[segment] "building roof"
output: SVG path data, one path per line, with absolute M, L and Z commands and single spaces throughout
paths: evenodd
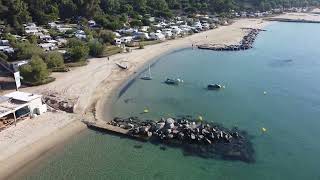
M 4 101 L 0 103 L 0 118 L 1 118 L 16 111 L 17 110 L 22 108 L 27 105 L 27 103 L 21 104 L 17 104 L 10 102 L 10 99 L 6 100 L 8 101 Z
M 2 103 L 8 101 L 10 99 L 8 97 L 0 96 L 0 103 Z
M 29 102 L 35 99 L 43 97 L 41 96 L 43 95 L 39 95 L 25 92 L 16 91 L 5 95 L 3 96 L 6 97 L 21 101 L 28 102 Z
M 0 96 L 0 118 L 1 118 L 9 114 L 13 113 L 18 110 L 27 106 L 34 100 L 42 97 L 42 95 L 40 95 L 24 92 L 16 91 L 11 93 L 10 93 L 3 96 Z

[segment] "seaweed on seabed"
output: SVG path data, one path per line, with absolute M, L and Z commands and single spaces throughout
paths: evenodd
M 178 148 L 182 150 L 184 156 L 194 156 L 203 158 L 208 159 L 216 159 L 234 161 L 242 161 L 248 163 L 255 163 L 255 156 L 254 158 L 255 152 L 253 146 L 253 144 L 249 141 L 249 137 L 241 133 L 242 138 L 237 140 L 233 140 L 230 142 L 217 142 L 212 144 L 208 144 L 192 142 L 183 142 L 163 140 L 155 138 L 152 138 L 152 143 L 157 145 L 161 144 L 165 144 L 169 147 Z
M 197 156 L 203 158 L 210 158 L 226 160 L 233 160 L 242 161 L 247 163 L 251 163 L 255 162 L 255 153 L 253 147 L 253 145 L 250 140 L 250 136 L 247 132 L 236 128 L 230 129 L 224 127 L 220 124 L 202 121 L 202 122 L 197 121 L 189 116 L 185 117 L 181 116 L 175 119 L 169 118 L 166 120 L 163 119 L 157 122 L 150 120 L 140 120 L 136 117 L 123 119 L 119 118 L 115 118 L 111 124 L 118 126 L 126 127 L 130 128 L 129 132 L 134 136 L 149 137 L 150 142 L 157 145 L 163 144 L 167 146 L 181 149 L 184 155 L 191 156 Z

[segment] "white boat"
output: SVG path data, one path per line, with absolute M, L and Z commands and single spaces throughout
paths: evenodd
M 116 63 L 116 65 L 120 68 L 124 70 L 127 70 L 129 68 L 125 65 L 123 65 L 119 63 Z
M 141 79 L 146 80 L 152 80 L 151 71 L 150 65 L 149 64 L 148 75 L 146 75 L 142 77 L 141 78 Z

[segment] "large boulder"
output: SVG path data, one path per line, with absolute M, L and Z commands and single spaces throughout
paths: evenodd
M 165 127 L 169 129 L 172 129 L 176 126 L 172 123 L 168 124 L 166 124 Z
M 165 133 L 168 134 L 172 133 L 172 129 L 166 129 Z
M 191 132 L 190 138 L 193 140 L 197 139 L 196 138 L 196 136 L 192 133 Z
M 156 125 L 156 130 L 162 129 L 165 125 L 165 123 L 163 122 L 158 122 Z
M 147 133 L 149 131 L 149 127 L 145 126 L 141 126 L 139 129 L 139 132 L 142 133 Z
M 205 138 L 205 141 L 209 144 L 213 143 L 209 140 L 210 139 Z
M 184 135 L 185 137 L 184 133 L 180 132 L 178 135 L 178 138 L 182 140 L 183 138 L 184 140 Z
M 175 119 L 169 118 L 166 120 L 166 124 L 174 124 L 175 121 L 173 120 Z

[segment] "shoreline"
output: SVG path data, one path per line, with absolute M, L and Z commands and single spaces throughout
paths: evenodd
M 183 47 L 181 48 L 177 48 L 163 53 L 153 58 L 148 60 L 140 67 L 130 76 L 117 84 L 113 89 L 111 93 L 105 93 L 101 96 L 101 100 L 97 102 L 95 108 L 94 106 L 95 112 L 95 120 L 98 120 L 111 121 L 113 118 L 111 111 L 112 111 L 112 106 L 114 103 L 118 98 L 122 90 L 129 84 L 133 81 L 137 79 L 146 69 L 149 65 L 152 66 L 156 64 L 161 56 L 169 55 L 169 54 L 177 52 L 182 50 L 192 48 L 190 47 Z
M 36 92 L 56 91 L 71 96 L 78 95 L 78 102 L 75 114 L 60 113 L 53 115 L 53 113 L 47 113 L 40 117 L 34 120 L 37 121 L 42 118 L 51 120 L 51 122 L 57 119 L 56 116 L 67 119 L 68 123 L 59 128 L 52 128 L 47 131 L 41 129 L 44 127 L 49 128 L 46 123 L 39 122 L 39 126 L 31 131 L 21 131 L 27 135 L 19 138 L 28 138 L 29 133 L 37 130 L 37 128 L 41 131 L 35 140 L 14 148 L 12 146 L 18 146 L 16 141 L 12 140 L 8 143 L 1 146 L 1 137 L 6 135 L 6 133 L 11 131 L 15 132 L 13 127 L 0 133 L 0 179 L 6 179 L 22 168 L 22 171 L 32 161 L 40 158 L 53 147 L 66 141 L 87 128 L 80 120 L 92 119 L 93 120 L 111 120 L 112 116 L 111 107 L 119 92 L 119 88 L 123 87 L 143 71 L 150 62 L 156 62 L 161 56 L 186 48 L 191 47 L 191 44 L 216 43 L 220 43 L 231 44 L 240 41 L 247 32 L 241 28 L 262 28 L 272 23 L 261 19 L 240 19 L 228 26 L 222 26 L 218 28 L 178 39 L 163 42 L 155 45 L 147 46 L 143 49 L 135 50 L 130 53 L 118 54 L 111 57 L 109 62 L 107 58 L 91 59 L 88 65 L 74 70 L 69 73 L 57 73 L 53 75 L 57 78 L 56 82 L 43 86 L 23 89 L 23 91 Z M 129 70 L 123 71 L 116 67 L 115 63 L 124 62 L 129 63 Z M 12 152 L 8 152 L 3 155 L 2 152 L 6 152 L 6 147 L 12 147 Z M 26 124 L 28 120 L 21 123 Z
M 86 126 L 82 122 L 78 121 L 73 121 L 61 129 L 58 130 L 62 133 L 53 133 L 49 138 L 41 139 L 21 149 L 22 153 L 18 153 L 13 156 L 15 157 L 9 157 L 5 163 L 0 163 L 0 179 L 17 179 L 20 175 L 22 173 L 28 170 L 28 166 L 32 166 L 37 165 L 39 161 L 45 159 L 45 157 L 50 156 L 50 154 L 56 146 L 63 146 L 68 140 L 86 130 Z

